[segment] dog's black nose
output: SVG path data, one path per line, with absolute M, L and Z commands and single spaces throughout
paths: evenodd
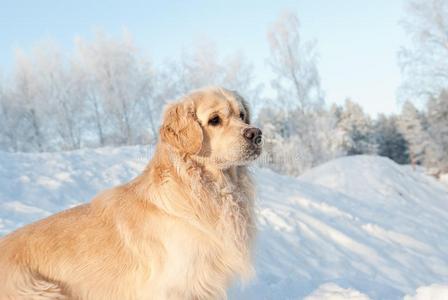
M 247 141 L 254 143 L 252 144 L 260 145 L 262 141 L 262 131 L 258 128 L 253 127 L 249 127 L 245 129 L 244 128 L 243 134 Z

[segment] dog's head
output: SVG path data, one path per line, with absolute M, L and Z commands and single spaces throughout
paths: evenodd
M 176 103 L 170 105 L 166 110 L 160 133 L 162 143 L 167 143 L 177 151 L 209 162 L 220 168 L 226 168 L 231 166 L 244 164 L 255 159 L 260 155 L 262 147 L 262 135 L 261 130 L 250 125 L 250 114 L 247 104 L 243 98 L 235 92 L 219 88 L 209 88 L 194 92 L 186 96 Z

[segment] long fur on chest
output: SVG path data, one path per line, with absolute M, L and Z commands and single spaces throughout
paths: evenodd
M 222 287 L 226 285 L 233 276 L 240 276 L 244 279 L 250 277 L 253 272 L 251 265 L 251 248 L 255 231 L 253 216 L 253 203 L 254 193 L 251 179 L 245 166 L 232 167 L 228 169 L 216 171 L 206 169 L 198 162 L 189 157 L 183 157 L 163 149 L 158 149 L 153 160 L 141 176 L 131 183 L 135 191 L 171 218 L 177 219 L 179 223 L 192 228 L 201 237 L 185 247 L 200 248 L 203 252 L 199 253 L 193 257 L 184 257 L 195 261 L 196 267 L 206 264 L 212 274 L 203 280 L 213 281 L 214 276 L 226 282 L 215 282 L 216 293 L 223 294 Z M 213 282 L 207 282 L 200 285 L 208 285 L 209 289 L 213 289 Z M 167 257 L 165 267 L 169 268 L 170 257 Z M 166 237 L 168 243 L 172 237 Z M 184 262 L 187 267 L 189 262 Z

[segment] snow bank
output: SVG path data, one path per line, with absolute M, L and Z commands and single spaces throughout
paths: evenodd
M 149 147 L 123 147 L 115 148 L 87 149 L 69 152 L 32 154 L 28 153 L 10 153 L 0 152 L 0 236 L 20 226 L 58 211 L 88 201 L 100 190 L 125 182 L 141 171 L 147 163 L 150 151 Z
M 302 299 L 306 297 L 325 297 L 326 293 L 337 295 L 350 295 L 375 299 L 403 299 L 403 295 L 415 293 L 417 287 L 448 282 L 448 192 L 439 182 L 409 168 L 400 166 L 387 159 L 377 157 L 359 156 L 338 159 L 312 170 L 300 178 L 293 178 L 279 175 L 269 170 L 253 169 L 258 188 L 257 211 L 259 232 L 255 254 L 257 275 L 254 281 L 243 287 L 235 285 L 229 293 L 231 299 Z M 0 235 L 39 218 L 89 200 L 99 191 L 130 179 L 143 170 L 152 152 L 146 147 L 123 147 L 55 153 L 31 154 L 0 153 Z

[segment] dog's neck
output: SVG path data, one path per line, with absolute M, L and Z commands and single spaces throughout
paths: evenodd
M 253 238 L 254 232 L 252 183 L 247 170 L 245 166 L 235 166 L 222 170 L 201 164 L 187 155 L 183 155 L 175 151 L 167 145 L 159 144 L 153 158 L 141 176 L 135 179 L 135 189 L 145 201 L 149 201 L 165 213 L 174 217 L 179 218 L 215 240 L 219 247 L 232 248 L 237 252 L 236 256 L 247 262 L 250 255 L 249 245 Z
M 149 175 L 151 182 L 156 182 L 160 179 L 164 182 L 170 179 L 168 175 L 172 175 L 176 175 L 176 183 L 185 186 L 195 185 L 197 187 L 203 187 L 204 184 L 213 183 L 214 187 L 229 188 L 233 186 L 237 186 L 242 176 L 247 176 L 248 172 L 246 166 L 229 166 L 224 168 L 212 163 L 209 159 L 183 153 L 179 152 L 170 145 L 159 143 L 152 159 L 145 170 L 144 175 Z M 154 176 L 160 174 L 167 175 L 165 178 L 154 178 Z M 153 170 L 157 170 L 156 174 L 154 174 Z M 194 186 L 191 190 L 195 190 Z M 165 171 L 160 173 L 159 171 Z

